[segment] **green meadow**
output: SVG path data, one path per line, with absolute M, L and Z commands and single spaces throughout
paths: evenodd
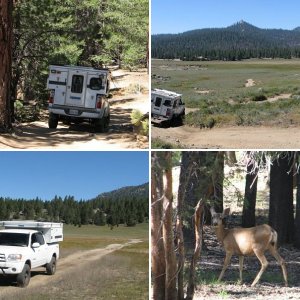
M 79 227 L 72 225 L 64 225 L 64 241 L 60 244 L 62 257 L 76 250 L 85 250 L 99 248 L 103 248 L 110 244 L 121 244 L 126 242 L 131 239 L 139 239 L 144 241 L 148 241 L 149 225 L 148 223 L 137 224 L 137 225 L 133 227 L 128 227 L 121 224 L 117 227 L 117 226 L 112 229 L 108 226 L 86 225 Z
M 193 126 L 208 127 L 228 125 L 245 125 L 250 126 L 254 125 L 281 126 L 300 125 L 300 60 L 257 60 L 252 60 L 233 62 L 207 61 L 196 62 L 165 60 L 152 60 L 152 88 L 168 89 L 182 94 L 187 107 L 192 110 L 186 117 L 186 123 Z M 246 88 L 247 82 L 253 85 Z
M 98 248 L 104 248 L 111 244 L 124 244 L 133 239 L 141 240 L 141 242 L 129 245 L 105 255 L 101 258 L 82 264 L 80 258 L 76 260 L 77 265 L 75 271 L 67 266 L 74 264 L 74 262 L 62 265 L 58 260 L 58 270 L 64 270 L 60 273 L 47 278 L 45 274 L 39 275 L 39 279 L 44 281 L 37 286 L 34 286 L 34 277 L 26 289 L 21 289 L 16 287 L 12 289 L 9 295 L 9 299 L 24 299 L 40 300 L 63 299 L 131 299 L 143 300 L 149 298 L 149 223 L 142 223 L 132 227 L 121 225 L 112 229 L 107 226 L 84 225 L 80 227 L 69 225 L 64 225 L 64 241 L 60 245 L 62 259 L 68 259 L 68 256 L 78 252 L 84 255 L 83 251 Z

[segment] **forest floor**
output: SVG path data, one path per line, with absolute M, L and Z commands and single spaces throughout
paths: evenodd
M 244 283 L 240 285 L 239 278 L 239 269 L 238 256 L 233 256 L 230 264 L 221 282 L 216 281 L 222 269 L 225 253 L 223 249 L 216 239 L 213 229 L 209 226 L 204 226 L 204 237 L 206 250 L 203 250 L 197 269 L 197 277 L 198 281 L 194 300 L 207 299 L 260 299 L 270 300 L 281 299 L 300 299 L 300 251 L 290 246 L 285 245 L 279 248 L 279 253 L 285 260 L 287 269 L 289 286 L 285 288 L 283 280 L 282 272 L 280 267 L 272 256 L 266 253 L 269 264 L 259 283 L 255 287 L 251 287 L 251 284 L 260 269 L 260 263 L 256 257 L 245 257 L 243 272 Z
M 132 110 L 138 109 L 144 114 L 148 112 L 149 102 L 149 78 L 146 70 L 140 70 L 135 72 L 131 72 L 122 70 L 117 70 L 112 72 L 113 79 L 111 84 L 111 88 L 113 92 L 113 97 L 109 100 L 111 104 L 111 120 L 108 133 L 96 133 L 93 127 L 88 124 L 83 123 L 78 125 L 73 124 L 69 125 L 65 125 L 60 122 L 56 130 L 50 130 L 48 127 L 48 114 L 47 110 L 42 111 L 40 120 L 33 122 L 25 123 L 21 123 L 16 126 L 13 134 L 2 134 L 0 137 L 0 148 L 5 149 L 68 149 L 77 150 L 134 149 L 141 149 L 148 148 L 148 137 L 137 135 L 134 131 L 130 116 Z

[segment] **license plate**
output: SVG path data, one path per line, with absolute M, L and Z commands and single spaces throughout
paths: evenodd
M 70 109 L 69 112 L 69 114 L 74 115 L 78 115 L 78 110 Z

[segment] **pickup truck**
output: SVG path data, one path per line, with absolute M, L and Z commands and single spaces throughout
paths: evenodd
M 39 222 L 27 221 L 5 221 L 0 223 L 6 229 L 0 230 L 0 276 L 11 276 L 15 278 L 18 286 L 21 287 L 26 287 L 29 283 L 32 269 L 40 267 L 45 267 L 46 273 L 50 275 L 54 274 L 56 270 L 57 261 L 59 258 L 59 246 L 58 241 L 63 241 L 62 228 L 62 224 L 60 223 Z
M 107 98 L 109 91 L 110 73 L 108 69 L 97 69 L 79 66 L 60 66 L 50 65 L 49 76 L 47 82 L 47 88 L 49 91 L 49 118 L 48 122 L 49 128 L 53 129 L 57 128 L 58 121 L 62 120 L 68 123 L 79 123 L 87 120 L 94 125 L 97 131 L 102 132 L 108 131 L 110 119 L 110 105 Z
M 151 122 L 157 125 L 165 124 L 170 125 L 176 121 L 182 123 L 183 119 L 185 116 L 185 105 L 182 100 L 182 95 L 171 91 L 158 89 L 151 90 Z

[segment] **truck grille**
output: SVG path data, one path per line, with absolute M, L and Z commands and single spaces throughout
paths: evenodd
M 6 261 L 5 258 L 5 254 L 1 254 L 0 252 L 0 262 L 5 262 Z

